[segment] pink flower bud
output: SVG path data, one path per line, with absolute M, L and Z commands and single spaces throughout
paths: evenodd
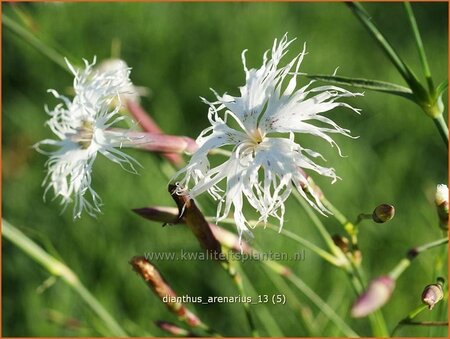
M 447 185 L 439 184 L 437 186 L 435 198 L 435 202 L 438 214 L 440 227 L 444 230 L 448 230 L 448 221 L 449 199 L 449 191 Z
M 195 335 L 189 331 L 185 329 L 181 328 L 174 324 L 169 322 L 163 321 L 157 320 L 159 321 L 155 321 L 156 326 L 157 326 L 163 330 L 175 336 L 189 337 L 193 337 Z
M 357 318 L 364 317 L 382 307 L 389 299 L 395 286 L 395 281 L 391 277 L 387 276 L 381 276 L 370 283 L 367 289 L 356 301 L 353 305 L 351 311 L 351 316 Z
M 161 207 L 157 206 L 155 207 L 148 207 L 132 209 L 134 210 L 132 211 L 144 218 L 149 220 L 162 222 L 166 224 L 175 224 L 179 222 L 178 215 L 178 209 L 171 207 Z
M 426 286 L 422 294 L 422 295 L 421 299 L 423 303 L 428 305 L 429 310 L 433 310 L 432 309 L 439 301 L 443 299 L 444 295 L 442 285 L 438 283 L 439 284 L 431 284 Z

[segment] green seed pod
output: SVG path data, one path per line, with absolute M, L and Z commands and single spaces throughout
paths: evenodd
M 384 223 L 390 220 L 394 217 L 395 213 L 395 209 L 392 205 L 386 204 L 382 204 L 378 206 L 377 206 L 373 212 L 372 215 L 372 219 L 377 223 Z

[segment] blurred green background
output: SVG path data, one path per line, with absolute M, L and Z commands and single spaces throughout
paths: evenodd
M 151 96 L 142 99 L 142 104 L 166 133 L 195 137 L 208 125 L 207 108 L 198 97 L 215 98 L 208 88 L 236 95 L 245 78 L 241 61 L 241 50 L 248 49 L 247 66 L 260 67 L 263 52 L 286 32 L 298 39 L 290 48 L 289 58 L 299 52 L 306 40 L 308 53 L 302 65 L 302 72 L 331 74 L 339 65 L 339 75 L 370 78 L 404 84 L 392 65 L 346 6 L 339 3 L 36 3 L 32 4 L 3 4 L 3 13 L 76 62 L 96 56 L 100 60 L 110 57 L 112 41 L 120 41 L 122 58 L 132 67 L 131 77 L 134 84 L 151 88 Z M 156 155 L 137 151 L 129 151 L 143 166 L 139 175 L 129 174 L 100 156 L 94 165 L 93 186 L 103 199 L 103 213 L 95 219 L 86 215 L 74 222 L 70 206 L 63 214 L 57 201 L 42 201 L 45 157 L 29 147 L 40 140 L 54 137 L 44 125 L 47 118 L 43 105 L 53 106 L 56 101 L 45 91 L 50 87 L 62 92 L 73 83 L 69 73 L 3 26 L 2 133 L 3 217 L 73 269 L 88 288 L 132 336 L 166 336 L 152 322 L 158 319 L 176 322 L 175 318 L 132 271 L 128 262 L 131 257 L 153 251 L 201 251 L 189 229 L 182 226 L 165 227 L 142 219 L 132 212 L 131 208 L 155 205 L 174 205 L 166 190 L 167 180 L 160 170 L 166 161 Z M 447 182 L 447 152 L 433 124 L 418 107 L 401 98 L 366 91 L 365 96 L 347 100 L 351 105 L 363 109 L 360 117 L 348 110 L 336 110 L 328 115 L 360 139 L 354 140 L 340 136 L 335 138 L 346 156 L 340 159 L 337 150 L 318 140 L 300 136 L 305 145 L 321 152 L 342 179 L 335 184 L 313 175 L 329 199 L 351 219 L 362 212 L 370 212 L 380 203 L 394 204 L 397 214 L 391 222 L 381 225 L 365 222 L 361 228 L 360 239 L 364 267 L 368 279 L 387 273 L 404 255 L 409 248 L 441 237 L 433 200 L 436 184 Z M 42 293 L 36 290 L 50 275 L 5 239 L 2 248 L 2 265 L 3 336 L 100 336 L 108 334 L 98 319 L 79 297 L 60 280 Z M 305 261 L 284 263 L 303 279 L 362 336 L 371 336 L 367 319 L 350 319 L 348 310 L 355 297 L 346 275 L 307 250 Z M 224 271 L 214 262 L 180 262 L 158 261 L 157 266 L 179 295 L 206 296 L 239 294 Z M 442 249 L 435 249 L 420 256 L 398 281 L 394 294 L 383 310 L 390 329 L 411 310 L 420 304 L 420 295 L 424 286 L 435 281 L 435 259 Z M 447 78 L 448 3 L 414 3 L 414 8 L 436 84 Z M 366 7 L 376 22 L 409 65 L 420 75 L 420 63 L 402 3 L 369 3 Z M 250 335 L 241 304 L 214 304 L 210 305 L 189 305 L 203 320 L 228 337 Z M 285 228 L 323 247 L 323 242 L 302 208 L 292 197 L 288 200 Z M 286 337 L 308 335 L 291 307 L 266 305 Z M 304 249 L 296 243 L 270 230 L 256 229 L 254 243 L 264 251 L 298 251 Z M 257 263 L 249 262 L 242 265 L 259 294 L 279 293 Z M 319 336 L 342 335 L 302 294 L 298 295 L 304 306 L 311 309 Z M 447 336 L 447 328 L 403 328 L 398 334 L 405 336 Z M 446 303 L 419 318 L 423 320 L 443 320 L 447 318 Z M 335 219 L 320 217 L 332 234 L 343 232 Z M 205 197 L 201 199 L 205 214 L 215 215 L 215 205 Z M 255 314 L 260 312 L 260 305 L 252 307 Z M 64 321 L 54 320 L 57 313 Z

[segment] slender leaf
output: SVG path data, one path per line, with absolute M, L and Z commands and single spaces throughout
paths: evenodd
M 430 93 L 434 94 L 434 90 L 435 91 L 431 73 L 428 63 L 425 51 L 419 30 L 417 24 L 412 8 L 410 3 L 406 2 L 404 4 L 411 27 L 415 38 L 416 44 L 421 62 L 424 74 L 427 81 L 428 86 Z
M 39 51 L 65 70 L 70 72 L 64 60 L 64 57 L 57 52 L 57 51 L 43 43 L 43 42 L 19 24 L 7 16 L 2 14 L 2 21 L 6 28 L 7 28 L 16 34 L 38 50 Z
M 420 83 L 415 75 L 403 61 L 394 49 L 393 47 L 379 30 L 373 22 L 370 16 L 361 4 L 356 2 L 345 2 L 377 42 L 408 84 L 414 93 L 422 100 L 427 99 L 427 92 Z
M 372 90 L 391 94 L 400 96 L 410 100 L 415 101 L 415 98 L 413 93 L 409 88 L 395 84 L 387 82 L 375 80 L 360 78 L 355 78 L 339 76 L 330 75 L 314 74 L 306 74 L 305 76 L 309 78 L 338 85 L 345 85 L 363 89 Z
M 448 88 L 448 79 L 438 85 L 436 89 L 436 93 L 437 97 L 441 96 L 445 90 L 446 91 Z
M 2 236 L 10 241 L 30 257 L 45 268 L 54 276 L 59 277 L 79 295 L 99 317 L 106 326 L 110 335 L 121 337 L 126 337 L 127 333 L 122 328 L 119 324 L 100 303 L 87 289 L 80 281 L 78 277 L 69 267 L 46 252 L 18 229 L 2 218 Z

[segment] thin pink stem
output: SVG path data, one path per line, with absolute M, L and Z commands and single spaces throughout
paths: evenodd
M 129 111 L 140 125 L 144 131 L 159 134 L 163 134 L 163 132 L 160 128 L 147 112 L 140 106 L 140 104 L 131 100 L 127 100 L 127 107 Z M 180 154 L 170 153 L 164 153 L 162 154 L 167 160 L 173 164 L 178 167 L 183 164 L 183 159 Z

